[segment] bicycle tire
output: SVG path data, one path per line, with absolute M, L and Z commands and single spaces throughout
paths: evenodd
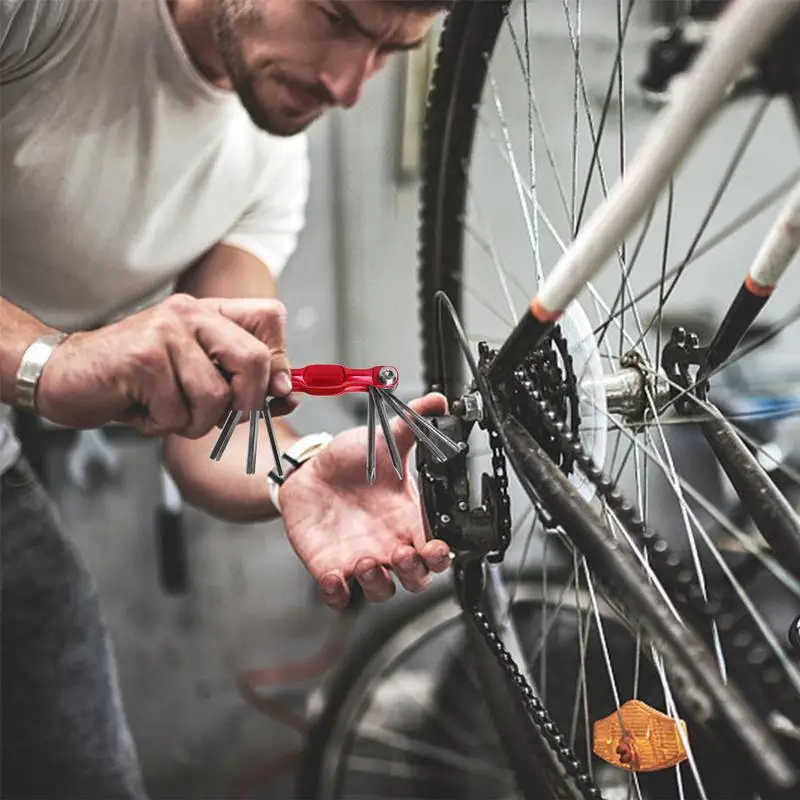
M 525 713 L 510 690 L 496 662 L 482 640 L 463 617 L 450 582 L 445 579 L 418 596 L 409 595 L 381 614 L 379 624 L 365 633 L 337 670 L 327 689 L 322 711 L 312 726 L 296 773 L 295 796 L 300 800 L 329 800 L 333 797 L 350 797 L 339 793 L 340 775 L 331 777 L 330 770 L 341 763 L 337 754 L 345 751 L 344 739 L 351 735 L 350 724 L 381 659 L 397 640 L 401 640 L 397 658 L 416 643 L 408 632 L 416 625 L 425 632 L 419 635 L 420 641 L 439 625 L 453 624 L 463 628 L 466 640 L 470 642 L 469 654 L 482 683 L 489 687 L 481 696 L 494 724 L 500 729 L 504 755 L 510 768 L 531 759 L 531 730 L 521 715 Z M 541 575 L 533 571 L 514 576 L 519 582 L 518 602 L 531 604 L 542 589 Z M 542 793 L 548 782 L 528 772 L 525 797 L 553 797 L 552 792 Z M 553 571 L 548 577 L 548 594 L 559 595 L 559 575 Z M 439 797 L 434 786 L 432 797 Z M 446 678 L 442 685 L 450 685 Z
M 316 800 L 321 797 L 325 773 L 326 752 L 333 738 L 337 735 L 344 708 L 363 675 L 366 667 L 390 641 L 411 622 L 439 604 L 453 601 L 452 584 L 447 581 L 440 581 L 418 596 L 406 595 L 401 602 L 395 601 L 381 616 L 379 625 L 373 630 L 368 630 L 339 666 L 325 690 L 325 697 L 322 710 L 310 729 L 297 770 L 294 790 L 297 800 Z
M 441 37 L 433 74 L 423 140 L 424 155 L 420 201 L 419 282 L 419 306 L 424 381 L 428 390 L 443 392 L 451 402 L 459 397 L 465 386 L 462 350 L 455 335 L 449 331 L 440 331 L 437 325 L 436 292 L 445 291 L 459 317 L 462 312 L 462 265 L 464 249 L 464 221 L 470 164 L 479 108 L 490 63 L 499 34 L 511 2 L 483 3 L 472 0 L 462 0 L 451 11 Z M 686 647 L 681 659 L 691 663 L 691 648 Z

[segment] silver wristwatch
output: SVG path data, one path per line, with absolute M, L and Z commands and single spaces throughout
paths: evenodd
M 17 406 L 26 409 L 36 411 L 36 396 L 39 380 L 46 364 L 56 347 L 67 338 L 67 334 L 62 332 L 53 332 L 41 336 L 28 347 L 22 357 L 16 375 L 15 389 Z

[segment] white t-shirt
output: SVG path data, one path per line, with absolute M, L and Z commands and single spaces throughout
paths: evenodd
M 5 298 L 59 329 L 70 331 L 97 326 L 167 293 L 176 277 L 218 242 L 232 245 L 253 253 L 277 276 L 293 252 L 304 220 L 309 178 L 305 135 L 273 137 L 255 128 L 235 95 L 210 86 L 195 69 L 175 28 L 165 0 L 0 0 L 0 291 Z M 0 429 L 0 470 L 10 440 Z

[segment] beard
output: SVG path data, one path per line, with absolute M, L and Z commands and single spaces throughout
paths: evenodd
M 309 112 L 296 112 L 282 107 L 278 98 L 271 103 L 258 91 L 260 87 L 280 92 L 282 87 L 299 89 L 312 94 L 319 94 L 319 90 L 296 80 L 269 63 L 262 64 L 255 68 L 248 65 L 244 57 L 242 45 L 247 30 L 263 29 L 265 12 L 270 0 L 206 0 L 212 5 L 215 32 L 221 60 L 231 82 L 232 87 L 254 125 L 270 134 L 278 136 L 291 136 L 304 130 L 322 113 L 322 109 Z M 320 97 L 320 101 L 323 105 L 326 98 Z

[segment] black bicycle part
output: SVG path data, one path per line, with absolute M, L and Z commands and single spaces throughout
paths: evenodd
M 470 161 L 477 118 L 476 110 L 481 98 L 490 56 L 512 0 L 481 2 L 474 0 L 459 0 L 448 15 L 440 40 L 425 121 L 423 144 L 423 167 L 420 204 L 419 301 L 424 384 L 433 390 L 442 391 L 451 401 L 459 396 L 465 383 L 464 366 L 459 344 L 453 330 L 444 331 L 441 340 L 436 334 L 437 322 L 436 293 L 441 290 L 451 299 L 458 316 L 462 316 L 462 272 L 464 237 L 462 214 L 466 206 L 467 187 L 466 172 Z
M 444 540 L 459 557 L 481 558 L 502 548 L 497 515 L 499 504 L 491 477 L 486 474 L 483 480 L 483 503 L 477 509 L 470 506 L 470 487 L 467 469 L 467 451 L 443 463 L 434 456 L 424 442 L 419 442 L 416 451 L 416 466 L 418 473 L 418 483 L 423 502 L 423 516 L 428 537 Z M 472 425 L 454 416 L 443 416 L 429 419 L 435 426 L 455 442 L 466 442 Z
M 660 94 L 666 92 L 672 80 L 677 76 L 686 72 L 691 66 L 702 48 L 703 42 L 693 40 L 686 35 L 686 18 L 680 18 L 670 28 L 666 36 L 657 38 L 649 45 L 644 72 L 637 78 L 641 88 L 649 92 Z
M 798 655 L 800 653 L 800 615 L 794 619 L 789 629 L 787 636 L 789 642 Z
M 697 417 L 697 422 L 715 456 L 729 478 L 742 504 L 772 548 L 777 559 L 794 575 L 800 579 L 800 518 L 729 421 L 722 414 L 718 414 L 708 401 L 709 382 L 707 376 L 713 366 L 719 368 L 719 358 L 741 340 L 755 317 L 756 307 L 744 301 L 735 301 L 712 342 L 715 349 L 709 358 L 710 348 L 701 347 L 698 335 L 676 326 L 662 352 L 662 365 L 670 384 L 671 400 L 680 414 Z M 746 323 L 737 322 L 738 317 L 730 312 L 740 310 Z M 694 375 L 690 369 L 697 368 Z
M 769 298 L 769 294 L 756 294 L 748 288 L 747 284 L 742 284 L 705 352 L 700 372 L 702 377 L 724 364 L 746 336 L 756 318 Z
M 670 401 L 681 414 L 690 414 L 698 407 L 693 398 L 705 400 L 707 395 L 708 382 L 699 379 L 698 374 L 701 366 L 705 360 L 706 351 L 700 344 L 698 334 L 687 331 L 683 326 L 676 326 L 661 353 L 661 364 L 669 384 Z
M 731 482 L 742 504 L 772 549 L 777 561 L 800 580 L 800 517 L 777 487 L 750 449 L 746 446 L 730 422 L 721 415 L 708 418 L 704 415 L 699 425 L 708 443 Z
M 760 307 L 737 298 L 722 323 L 712 343 L 716 348 L 709 359 L 710 348 L 701 347 L 698 335 L 676 326 L 662 352 L 662 365 L 670 384 L 670 395 L 677 411 L 684 416 L 695 416 L 702 433 L 731 482 L 743 506 L 773 550 L 778 561 L 800 580 L 800 517 L 729 421 L 708 402 L 709 381 L 706 376 L 712 366 L 720 367 L 719 358 L 742 340 Z M 691 374 L 691 368 L 696 368 L 696 374 Z

